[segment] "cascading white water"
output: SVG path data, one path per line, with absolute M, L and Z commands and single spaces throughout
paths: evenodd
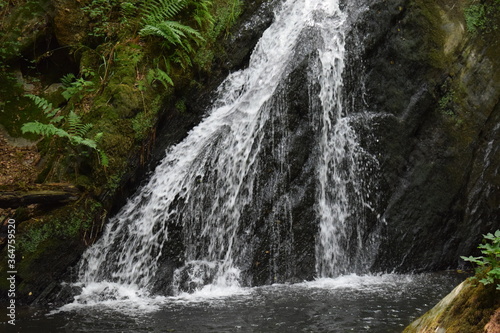
M 84 254 L 80 268 L 80 282 L 85 285 L 109 282 L 146 289 L 151 287 L 166 243 L 170 240 L 169 226 L 181 224 L 184 237 L 184 267 L 174 273 L 174 287 L 179 287 L 181 274 L 188 277 L 192 289 L 208 283 L 220 286 L 238 286 L 240 282 L 240 269 L 238 263 L 249 251 L 244 240 L 238 238 L 238 233 L 253 232 L 252 227 L 242 223 L 244 208 L 254 200 L 254 189 L 260 170 L 258 157 L 263 149 L 263 142 L 270 129 L 286 111 L 280 107 L 279 97 L 273 96 L 290 67 L 300 34 L 307 29 L 319 30 L 321 37 L 320 62 L 316 80 L 321 88 L 319 99 L 322 112 L 318 126 L 320 158 L 317 169 L 318 183 L 318 211 L 320 226 L 316 249 L 317 271 L 320 276 L 330 276 L 347 272 L 350 264 L 346 247 L 350 245 L 350 234 L 358 229 L 350 225 L 353 207 L 363 205 L 358 170 L 358 156 L 360 151 L 356 136 L 342 107 L 342 76 L 344 65 L 344 35 L 345 15 L 338 6 L 338 0 L 287 0 L 280 8 L 273 23 L 265 32 L 252 54 L 248 68 L 231 74 L 218 89 L 219 98 L 202 122 L 191 131 L 185 140 L 169 150 L 147 185 L 125 205 L 118 215 L 110 220 L 100 240 Z M 289 214 L 289 201 L 285 196 L 276 209 L 285 211 L 282 216 Z M 281 167 L 285 173 L 287 153 L 278 148 L 275 153 L 280 155 Z M 286 145 L 285 137 L 278 145 Z
M 363 249 L 364 232 L 363 223 L 363 210 L 370 205 L 365 197 L 364 170 L 363 162 L 369 164 L 374 163 L 374 159 L 360 146 L 358 136 L 352 125 L 357 117 L 353 116 L 353 110 L 348 110 L 343 101 L 343 73 L 345 65 L 345 30 L 342 26 L 347 16 L 341 14 L 342 21 L 338 25 L 337 29 L 329 29 L 334 23 L 327 21 L 322 23 L 321 31 L 325 42 L 325 47 L 320 52 L 317 74 L 321 89 L 319 98 L 322 112 L 318 124 L 318 132 L 321 137 L 319 141 L 321 154 L 318 170 L 319 185 L 318 196 L 318 211 L 320 219 L 320 229 L 316 245 L 316 271 L 320 277 L 332 277 L 356 271 L 365 264 L 364 258 L 368 248 Z

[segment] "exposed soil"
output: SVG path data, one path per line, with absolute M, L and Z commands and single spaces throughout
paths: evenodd
M 32 184 L 35 180 L 38 174 L 36 166 L 40 159 L 40 154 L 38 153 L 36 145 L 26 140 L 12 138 L 0 127 L 0 185 L 11 185 L 16 184 L 23 185 Z

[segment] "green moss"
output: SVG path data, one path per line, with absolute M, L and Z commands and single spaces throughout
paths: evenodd
M 468 6 L 464 10 L 464 15 L 468 31 L 473 34 L 480 32 L 486 34 L 494 32 L 498 30 L 498 23 L 500 16 L 500 1 L 494 0 L 490 0 L 483 3 L 474 3 L 470 1 Z
M 417 7 L 417 11 L 421 17 L 417 20 L 420 28 L 425 34 L 426 38 L 422 40 L 424 42 L 421 46 L 422 49 L 426 54 L 427 61 L 434 67 L 438 69 L 444 69 L 452 63 L 453 55 L 446 51 L 447 39 L 453 38 L 453 34 L 459 34 L 456 28 L 444 29 L 448 25 L 453 26 L 454 19 L 449 17 L 450 13 L 442 8 L 438 2 L 426 0 L 415 1 Z
M 142 112 L 137 114 L 135 118 L 132 121 L 132 126 L 135 132 L 135 136 L 136 140 L 141 141 L 147 138 L 151 130 L 155 125 L 156 119 L 155 114 Z
M 108 132 L 104 134 L 101 143 L 102 148 L 108 155 L 110 159 L 110 169 L 114 170 L 113 168 L 117 167 L 122 165 L 129 155 L 132 150 L 133 144 L 133 134 L 131 135 L 125 132 L 123 134 Z M 127 128 L 128 131 L 132 131 L 134 130 Z M 124 126 L 120 128 L 125 129 Z
M 116 111 L 121 118 L 129 118 L 133 117 L 136 112 L 142 107 L 142 103 L 140 91 L 132 85 L 121 84 L 117 84 L 112 87 L 112 98 L 109 103 L 114 107 Z
M 53 211 L 50 215 L 46 216 L 41 219 L 32 219 L 21 224 L 19 228 L 18 243 L 18 249 L 22 255 L 27 256 L 39 250 L 41 244 L 50 239 L 74 239 L 82 233 L 89 229 L 95 213 L 100 208 L 100 204 L 96 201 L 91 199 L 86 199 L 83 204 L 78 204 Z
M 16 244 L 17 276 L 21 282 L 17 289 L 25 297 L 29 292 L 42 291 L 37 290 L 56 278 L 56 275 L 62 272 L 77 259 L 84 247 L 84 240 L 88 238 L 91 230 L 100 227 L 94 225 L 95 221 L 100 221 L 103 214 L 103 208 L 99 202 L 91 198 L 85 198 L 73 204 L 52 211 L 44 216 L 37 217 L 23 222 L 22 219 L 17 220 Z M 0 262 L 0 272 L 5 273 L 7 269 L 5 259 Z M 0 289 L 3 293 L 8 286 L 3 279 L 0 283 Z M 6 257 L 6 247 L 0 254 L 1 259 Z
M 437 332 L 440 328 L 443 332 L 450 333 L 461 333 L 465 332 L 472 333 L 482 333 L 484 327 L 494 312 L 500 305 L 500 291 L 495 289 L 493 285 L 485 286 L 481 285 L 477 286 L 473 286 L 470 282 L 466 281 L 441 302 L 428 312 L 405 329 L 403 333 L 426 333 Z

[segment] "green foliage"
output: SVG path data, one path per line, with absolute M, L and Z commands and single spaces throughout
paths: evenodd
M 486 24 L 485 5 L 481 4 L 474 4 L 465 9 L 465 15 L 467 27 L 468 30 L 473 33 L 479 29 L 483 29 Z
M 34 223 L 20 236 L 19 247 L 20 252 L 24 254 L 35 252 L 45 240 L 53 238 L 63 238 L 68 239 L 77 237 L 80 234 L 89 229 L 95 212 L 102 208 L 101 204 L 88 198 L 85 202 L 83 207 L 79 207 L 72 210 L 66 210 L 67 213 L 63 216 L 51 216 L 45 223 L 40 223 L 41 221 Z
M 210 11 L 212 5 L 212 1 L 207 0 L 195 1 L 191 0 L 188 5 L 194 7 L 192 11 L 193 15 L 192 16 L 193 19 L 197 24 L 200 29 L 207 29 L 213 27 L 214 19 Z
M 149 84 L 151 84 L 155 81 L 157 81 L 161 83 L 167 89 L 169 85 L 173 86 L 174 84 L 170 76 L 166 72 L 159 68 L 154 68 L 156 69 L 151 69 L 148 71 L 147 78 Z
M 100 39 L 105 38 L 115 37 L 126 28 L 134 27 L 137 23 L 136 16 L 137 18 L 138 6 L 141 2 L 141 0 L 130 0 L 126 1 L 122 0 L 92 0 L 85 6 L 81 8 L 90 20 L 91 32 L 90 30 L 89 36 Z
M 45 99 L 35 95 L 29 94 L 25 96 L 29 98 L 35 103 L 35 105 L 38 107 L 43 111 L 47 118 L 51 118 L 50 121 L 52 123 L 56 123 L 62 120 L 64 118 L 61 116 L 56 117 L 57 113 L 59 113 L 60 109 L 58 108 L 54 108 L 52 104 Z
M 460 256 L 463 260 L 471 262 L 477 265 L 475 279 L 479 279 L 479 282 L 485 285 L 497 283 L 496 289 L 500 290 L 500 230 L 497 230 L 494 234 L 490 233 L 483 235 L 485 241 L 490 241 L 479 245 L 478 248 L 481 249 L 482 256 L 475 257 L 471 256 L 470 257 Z
M 488 33 L 494 31 L 498 29 L 496 22 L 498 22 L 500 11 L 500 0 L 496 0 L 494 1 L 477 4 L 477 3 L 469 5 L 464 11 L 465 18 L 468 31 L 472 33 L 476 33 L 480 31 Z
M 47 228 L 42 227 L 40 228 L 35 228 L 31 229 L 20 238 L 24 241 L 19 242 L 19 248 L 22 253 L 30 253 L 35 252 L 39 245 L 41 243 L 47 239 L 49 235 L 46 231 Z
M 112 1 L 102 0 L 93 0 L 87 5 L 82 8 L 87 17 L 89 17 L 91 21 L 91 27 L 92 29 L 89 35 L 95 37 L 106 37 L 107 33 L 107 26 L 109 23 L 112 9 L 116 4 L 116 0 Z
M 236 22 L 242 11 L 242 4 L 243 4 L 241 0 L 223 0 L 218 2 L 217 7 L 215 11 L 214 17 L 216 17 L 212 34 L 215 39 L 223 33 L 228 34 L 230 29 Z
M 187 52 L 192 52 L 191 42 L 199 43 L 203 39 L 200 33 L 191 27 L 183 24 L 178 21 L 173 20 L 181 11 L 187 7 L 189 1 L 181 0 L 150 0 L 145 2 L 144 7 L 145 16 L 143 20 L 143 27 L 139 33 L 142 37 L 152 36 L 161 37 L 164 41 L 163 46 L 167 49 L 179 47 L 183 49 Z M 203 20 L 199 16 L 196 20 Z
M 236 22 L 242 11 L 242 0 L 214 0 L 211 9 L 211 11 L 213 18 L 211 26 L 205 31 L 204 36 L 206 41 L 205 46 L 197 51 L 193 61 L 199 68 L 209 71 L 215 55 L 218 51 L 219 46 L 219 38 L 223 37 L 228 35 L 231 28 Z
M 140 36 L 156 36 L 164 39 L 168 42 L 164 44 L 166 48 L 175 47 L 180 47 L 189 52 L 193 50 L 189 41 L 190 38 L 196 41 L 202 40 L 201 35 L 194 29 L 175 21 L 163 21 L 155 23 L 151 22 L 143 27 L 140 31 Z
M 82 145 L 90 148 L 96 151 L 99 155 L 101 164 L 104 166 L 108 166 L 108 158 L 106 154 L 97 147 L 97 143 L 101 138 L 104 133 L 97 133 L 92 139 L 87 137 L 88 133 L 93 126 L 92 124 L 83 124 L 80 117 L 75 112 L 71 111 L 66 119 L 65 125 L 66 129 L 54 125 L 55 122 L 59 122 L 65 119 L 63 116 L 56 116 L 60 109 L 55 109 L 48 101 L 40 97 L 33 95 L 25 95 L 34 101 L 36 105 L 42 109 L 47 117 L 50 119 L 48 124 L 41 123 L 37 121 L 25 123 L 20 130 L 24 133 L 31 133 L 48 137 L 55 136 L 68 139 L 72 146 L 77 146 Z
M 138 141 L 142 140 L 146 138 L 154 126 L 155 122 L 155 118 L 153 114 L 149 113 L 141 112 L 136 115 L 132 121 L 132 127 L 135 132 L 135 136 Z
M 178 112 L 182 113 L 186 112 L 187 107 L 186 106 L 185 99 L 182 98 L 182 99 L 177 100 L 175 104 L 175 108 L 176 108 Z
M 448 90 L 445 95 L 442 96 L 438 102 L 438 107 L 439 111 L 445 115 L 450 116 L 454 116 L 453 108 L 453 104 L 455 99 L 455 92 L 452 90 Z
M 83 78 L 76 78 L 74 74 L 71 73 L 64 76 L 61 80 L 62 85 L 66 89 L 62 92 L 62 96 L 67 100 L 71 99 L 73 96 L 77 96 L 77 99 L 80 100 L 85 92 L 90 92 L 94 90 L 93 88 L 94 84 L 92 81 L 88 81 Z

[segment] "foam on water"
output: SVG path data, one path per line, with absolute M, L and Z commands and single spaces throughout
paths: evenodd
M 313 281 L 307 281 L 295 284 L 278 284 L 248 288 L 241 287 L 237 285 L 230 286 L 213 284 L 206 285 L 190 293 L 182 292 L 175 296 L 170 297 L 158 296 L 152 296 L 145 290 L 133 285 L 126 285 L 107 282 L 91 283 L 83 286 L 81 294 L 71 303 L 49 313 L 51 315 L 61 312 L 69 312 L 85 310 L 98 310 L 115 311 L 126 315 L 135 316 L 146 313 L 159 311 L 163 308 L 175 305 L 186 305 L 199 303 L 216 304 L 223 304 L 225 300 L 251 301 L 259 291 L 266 290 L 281 293 L 293 290 L 302 290 L 306 289 L 327 291 L 332 290 L 342 290 L 350 292 L 357 291 L 375 293 L 385 293 L 389 290 L 406 286 L 413 283 L 422 278 L 417 275 L 400 275 L 396 274 L 364 275 L 351 274 L 332 278 L 320 278 Z
M 377 291 L 380 287 L 385 287 L 406 284 L 412 283 L 414 280 L 414 276 L 410 275 L 387 274 L 375 275 L 370 274 L 366 275 L 348 274 L 350 275 L 345 275 L 334 278 L 320 278 L 313 281 L 298 284 L 303 287 L 325 289 L 344 289 L 367 290 Z
M 65 305 L 58 309 L 48 314 L 51 315 L 61 312 L 78 311 L 84 309 L 105 309 L 122 313 L 129 315 L 135 315 L 139 313 L 145 313 L 158 311 L 167 298 L 163 296 L 152 296 L 145 290 L 140 288 L 135 285 L 128 285 L 104 281 L 89 283 L 84 285 L 75 283 L 75 287 L 82 286 L 81 294 L 75 296 L 73 302 Z

